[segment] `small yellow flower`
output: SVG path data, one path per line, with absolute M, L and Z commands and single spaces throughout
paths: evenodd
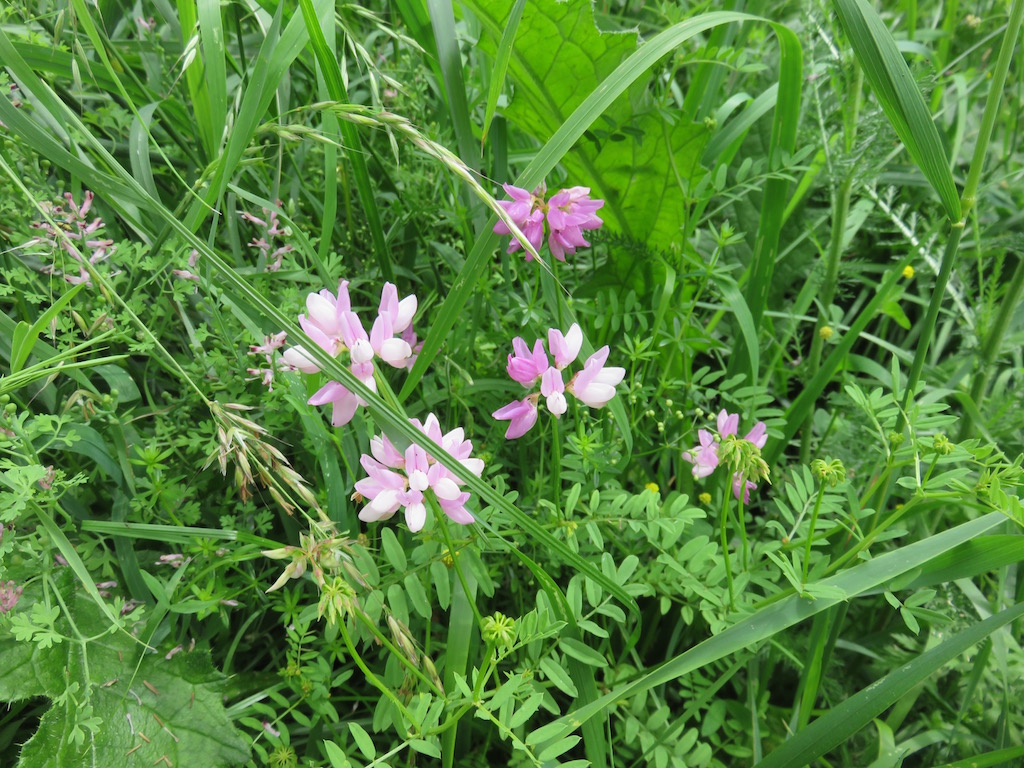
M 711 494 L 706 492 L 704 492 L 699 495 L 699 501 L 703 504 L 707 505 L 711 503 L 712 499 Z
M 645 485 L 645 489 L 653 493 L 659 493 L 660 489 L 656 483 L 650 482 Z
M 831 327 L 826 325 L 822 327 L 819 331 L 819 336 L 823 341 L 827 341 L 834 335 L 834 331 Z
M 903 268 L 902 272 L 902 276 L 908 280 L 913 278 L 915 274 L 915 271 L 912 265 L 908 265 Z

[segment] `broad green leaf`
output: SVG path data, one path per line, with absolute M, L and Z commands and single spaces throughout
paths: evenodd
M 705 172 L 698 162 L 709 134 L 707 128 L 681 119 L 673 125 L 650 106 L 635 106 L 625 93 L 614 101 L 561 161 L 568 173 L 567 185 L 591 186 L 593 196 L 607 200 L 601 214 L 608 226 L 633 237 L 664 243 L 676 239 L 685 220 L 686 194 Z M 562 3 L 528 1 L 519 24 L 508 65 L 508 75 L 515 87 L 505 117 L 543 142 L 551 138 L 582 103 L 638 47 L 635 33 L 601 33 L 595 24 L 590 0 L 572 0 Z M 515 4 L 514 0 L 466 0 L 487 31 L 484 48 L 496 56 Z M 635 88 L 641 92 L 651 76 L 648 71 L 636 80 Z
M 74 580 L 65 577 L 61 589 L 78 631 L 85 636 L 96 636 L 84 646 L 71 640 L 43 649 L 31 642 L 18 642 L 8 635 L 0 639 L 0 700 L 14 701 L 40 695 L 53 699 L 71 691 L 63 703 L 54 703 L 43 717 L 35 734 L 22 748 L 18 768 L 76 768 L 80 766 L 154 765 L 165 755 L 173 766 L 226 766 L 240 764 L 249 758 L 248 740 L 236 731 L 223 706 L 221 689 L 225 678 L 211 666 L 208 654 L 199 651 L 178 653 L 168 660 L 163 653 L 145 653 L 142 645 L 125 633 L 105 634 L 110 624 L 90 598 L 77 594 Z M 67 636 L 75 636 L 66 616 L 57 620 L 56 630 Z M 71 738 L 78 728 L 80 743 Z

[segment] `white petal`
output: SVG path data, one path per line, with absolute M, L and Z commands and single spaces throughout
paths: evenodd
M 447 477 L 442 477 L 433 486 L 435 494 L 441 499 L 448 500 L 453 500 L 459 497 L 461 493 L 460 489 L 452 479 Z
M 425 524 L 426 512 L 425 506 L 421 503 L 415 503 L 407 506 L 405 512 L 406 522 L 411 532 L 417 532 L 421 530 Z

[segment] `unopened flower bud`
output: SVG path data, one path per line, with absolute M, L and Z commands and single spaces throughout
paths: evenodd
M 702 492 L 698 498 L 702 504 L 707 505 L 711 503 L 712 497 L 710 493 L 706 492 Z
M 887 434 L 889 442 L 892 447 L 897 447 L 902 444 L 905 438 L 904 434 L 899 432 L 892 431 Z
M 819 330 L 819 337 L 824 341 L 828 341 L 834 334 L 834 330 L 830 326 L 826 325 Z
M 942 433 L 939 433 L 933 436 L 933 447 L 937 454 L 941 456 L 946 456 L 953 452 L 955 445 L 950 441 L 946 435 Z
M 908 280 L 914 277 L 915 273 L 914 266 L 908 265 L 903 268 L 901 275 Z
M 499 612 L 495 612 L 492 616 L 483 619 L 482 635 L 485 642 L 504 647 L 510 647 L 514 641 L 516 633 L 515 620 Z

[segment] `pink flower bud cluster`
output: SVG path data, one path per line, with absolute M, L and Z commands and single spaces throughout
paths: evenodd
M 48 221 L 34 223 L 32 227 L 44 233 L 32 239 L 31 243 L 48 243 L 63 250 L 76 262 L 83 263 L 87 259 L 89 264 L 96 264 L 109 258 L 114 249 L 113 240 L 100 237 L 105 225 L 101 217 L 88 218 L 95 195 L 90 191 L 86 191 L 81 207 L 75 202 L 72 193 L 64 193 L 65 205 L 54 205 L 49 207 L 49 214 L 56 223 L 56 228 Z M 59 271 L 52 265 L 45 268 L 43 272 L 63 276 L 66 281 L 72 284 L 91 284 L 89 273 L 85 266 L 80 266 L 77 274 Z
M 513 339 L 514 354 L 508 356 L 507 371 L 512 379 L 530 389 L 540 380 L 540 392 L 529 395 L 522 400 L 510 403 L 492 414 L 495 419 L 511 421 L 505 436 L 508 440 L 519 438 L 531 429 L 538 417 L 537 401 L 543 395 L 548 410 L 557 418 L 567 411 L 566 391 L 590 408 L 602 408 L 615 394 L 615 388 L 623 379 L 626 371 L 620 367 L 604 367 L 610 350 L 606 345 L 589 357 L 581 369 L 565 384 L 562 371 L 576 360 L 582 347 L 583 335 L 578 325 L 574 323 L 564 335 L 557 328 L 548 331 L 548 350 L 554 358 L 553 365 L 549 362 L 542 340 L 537 339 L 531 349 L 520 336 Z
M 284 255 L 292 251 L 292 246 L 287 244 L 276 247 L 275 238 L 289 235 L 288 231 L 280 226 L 277 212 L 269 209 L 263 208 L 262 212 L 266 218 L 262 219 L 243 211 L 239 214 L 243 219 L 257 226 L 262 232 L 260 236 L 253 238 L 249 245 L 257 249 L 266 263 L 265 270 L 271 272 L 279 271 L 283 262 Z M 280 199 L 274 202 L 279 208 L 284 204 Z
M 699 444 L 692 449 L 683 453 L 681 458 L 693 464 L 692 474 L 695 480 L 710 476 L 719 465 L 719 446 L 722 438 L 738 435 L 739 414 L 729 414 L 724 408 L 717 416 L 717 435 L 703 429 L 698 430 Z M 733 494 L 737 500 L 743 495 L 744 504 L 748 504 L 750 499 L 750 491 L 756 489 L 756 483 L 746 479 L 738 472 L 734 472 L 732 482 Z M 759 421 L 743 439 L 760 449 L 767 443 L 766 423 Z
M 352 311 L 347 281 L 341 280 L 336 295 L 325 289 L 308 295 L 306 301 L 307 314 L 299 315 L 299 322 L 303 330 L 320 348 L 333 357 L 347 353 L 352 373 L 369 388 L 376 392 L 373 361 L 376 356 L 395 368 L 412 368 L 418 341 L 412 326 L 412 320 L 417 308 L 417 300 L 414 294 L 399 300 L 397 289 L 391 282 L 384 285 L 377 316 L 368 335 L 359 316 Z M 351 421 L 357 408 L 366 403 L 339 382 L 329 381 L 307 401 L 313 405 L 332 405 L 332 425 L 341 426 Z M 302 346 L 293 346 L 283 353 L 284 363 L 288 368 L 310 374 L 319 373 L 320 367 Z
M 583 231 L 599 229 L 604 221 L 595 214 L 604 204 L 603 200 L 589 198 L 590 188 L 579 186 L 563 189 L 545 201 L 546 188 L 542 186 L 532 192 L 504 183 L 503 188 L 512 200 L 499 202 L 535 249 L 539 250 L 543 243 L 546 221 L 548 232 L 548 247 L 555 258 L 565 262 L 565 254 L 575 254 L 578 247 L 589 247 L 590 243 L 583 236 Z M 500 219 L 492 231 L 498 234 L 511 234 L 511 229 Z M 506 252 L 510 254 L 522 248 L 522 244 L 514 236 Z M 526 260 L 530 261 L 534 257 L 527 251 Z
M 18 585 L 13 581 L 8 581 L 4 583 L 0 583 L 0 614 L 5 614 L 11 611 L 17 604 L 23 591 L 23 587 Z
M 363 455 L 360 462 L 369 476 L 355 483 L 356 494 L 368 502 L 358 515 L 365 522 L 373 522 L 390 518 L 400 509 L 404 509 L 406 523 L 412 532 L 422 530 L 426 519 L 426 491 L 431 491 L 445 514 L 456 523 L 465 524 L 472 523 L 475 517 L 464 507 L 471 495 L 461 489 L 462 481 L 415 442 L 399 452 L 384 434 L 372 439 L 370 443 L 371 455 Z M 412 424 L 439 445 L 469 471 L 479 477 L 484 469 L 484 461 L 471 457 L 472 442 L 464 438 L 464 430 L 459 427 L 443 435 L 435 414 L 429 414 L 425 423 L 410 418 Z

